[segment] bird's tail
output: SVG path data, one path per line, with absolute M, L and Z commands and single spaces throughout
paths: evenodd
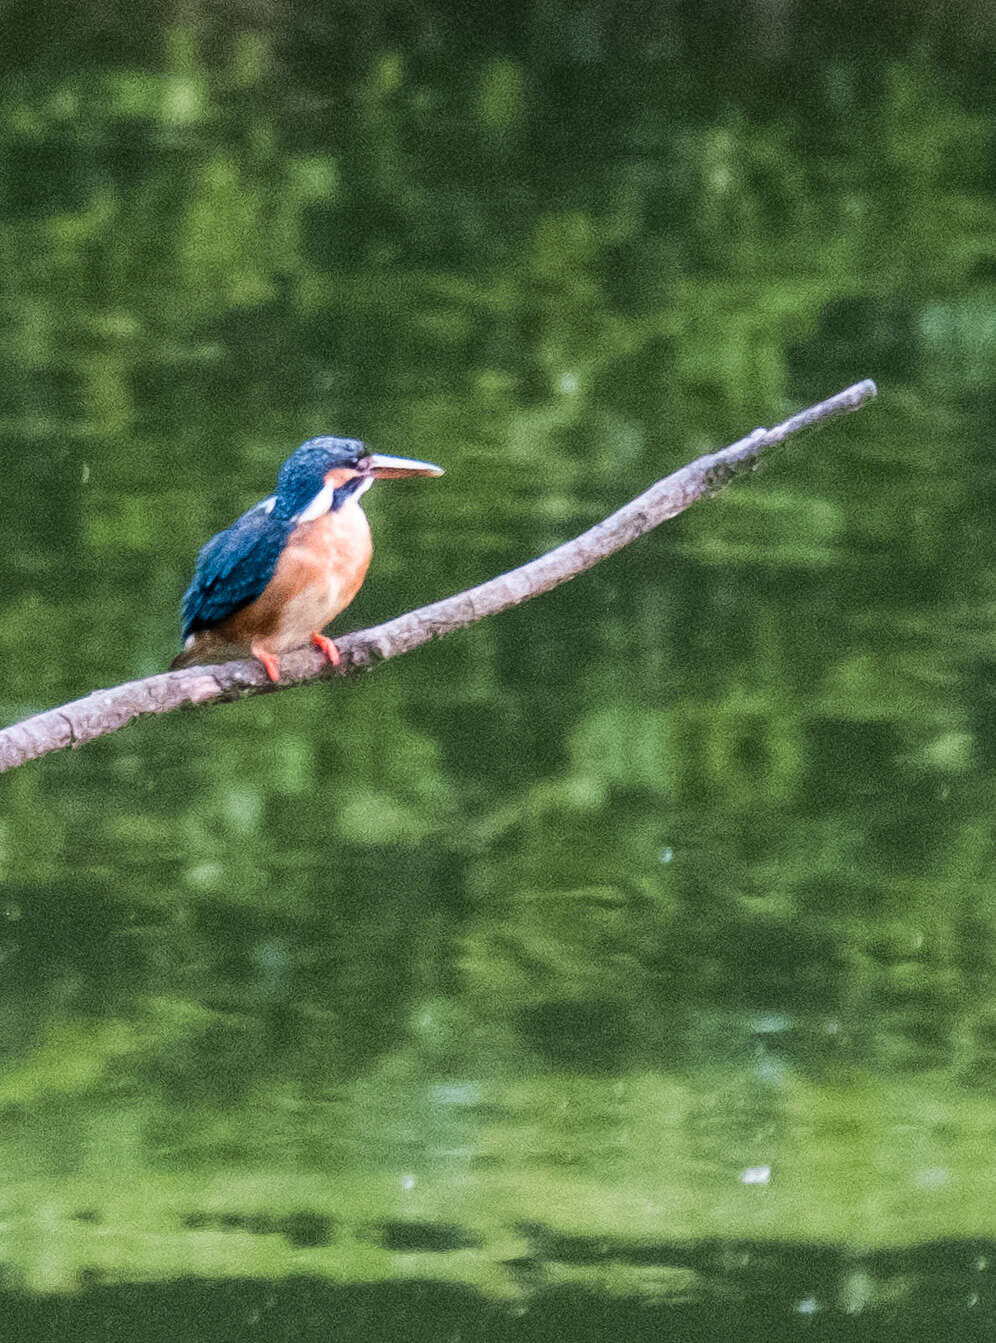
M 170 663 L 170 670 L 175 670 L 196 664 L 199 659 L 199 651 L 195 645 L 190 647 L 184 647 L 181 651 Z
M 223 660 L 227 656 L 237 656 L 239 651 L 209 631 L 199 631 L 187 637 L 183 648 L 170 664 L 171 670 Z

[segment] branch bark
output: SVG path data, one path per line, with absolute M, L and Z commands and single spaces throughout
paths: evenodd
M 318 651 L 307 648 L 281 657 L 281 682 L 273 686 L 257 662 L 240 660 L 209 667 L 186 668 L 96 691 L 61 707 L 34 716 L 0 731 L 0 773 L 56 750 L 79 746 L 111 733 L 144 715 L 165 713 L 182 706 L 223 702 L 360 671 L 542 594 L 567 581 L 725 485 L 734 476 L 752 467 L 762 452 L 799 431 L 861 407 L 877 394 L 875 384 L 867 379 L 803 411 L 771 429 L 760 428 L 726 448 L 701 457 L 671 474 L 587 531 L 534 560 L 471 589 L 423 607 L 375 627 L 335 638 L 342 662 L 334 669 Z

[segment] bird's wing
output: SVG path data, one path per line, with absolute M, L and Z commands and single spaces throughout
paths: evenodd
M 288 525 L 272 518 L 273 500 L 265 500 L 242 515 L 227 529 L 211 538 L 200 551 L 194 577 L 182 600 L 182 634 L 184 638 L 199 630 L 215 626 L 231 614 L 256 598 L 263 591 L 273 574 L 288 531 Z

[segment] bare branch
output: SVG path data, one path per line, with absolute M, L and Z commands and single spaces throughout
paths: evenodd
M 867 379 L 769 429 L 760 428 L 736 443 L 685 465 L 576 538 L 523 565 L 478 586 L 366 630 L 335 638 L 342 662 L 334 669 L 316 649 L 301 649 L 281 658 L 282 681 L 273 686 L 257 662 L 240 660 L 209 667 L 187 668 L 97 691 L 61 707 L 34 716 L 0 731 L 0 773 L 55 750 L 79 746 L 111 733 L 142 716 L 165 713 L 184 705 L 200 705 L 273 692 L 320 679 L 330 679 L 364 669 L 533 598 L 567 581 L 725 485 L 735 475 L 751 467 L 763 451 L 799 431 L 858 408 L 876 395 L 875 383 Z

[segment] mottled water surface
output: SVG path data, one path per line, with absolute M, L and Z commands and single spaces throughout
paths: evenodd
M 868 375 L 880 383 L 874 406 L 772 452 L 762 469 L 559 591 L 353 680 L 160 719 L 6 775 L 0 784 L 0 1246 L 4 1312 L 25 1339 L 297 1339 L 988 1338 L 996 1336 L 996 888 L 993 864 L 996 565 L 992 542 L 996 255 L 993 33 L 979 19 L 884 21 L 875 50 L 851 50 L 864 10 L 745 12 L 723 26 L 696 7 L 527 6 L 507 14 L 329 6 L 71 10 L 60 4 L 13 19 L 0 85 L 0 461 L 0 705 L 5 721 L 164 667 L 177 649 L 177 607 L 199 545 L 272 487 L 278 464 L 306 436 L 333 431 L 444 465 L 441 481 L 380 483 L 367 498 L 377 548 L 369 580 L 339 628 L 357 628 L 482 580 L 569 538 L 682 462 Z

